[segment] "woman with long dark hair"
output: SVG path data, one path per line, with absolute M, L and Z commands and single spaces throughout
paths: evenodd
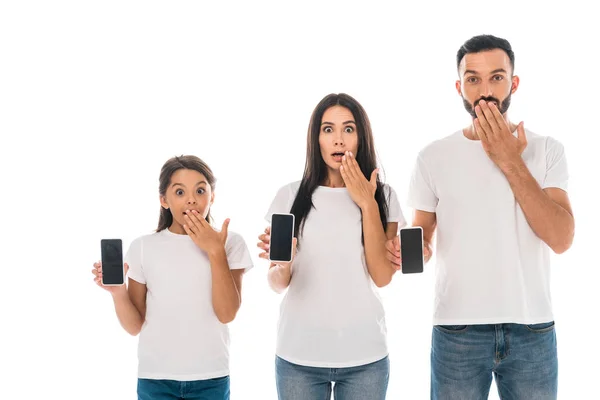
M 386 256 L 385 241 L 396 236 L 399 227 L 406 224 L 394 189 L 379 180 L 376 154 L 369 120 L 364 109 L 355 99 L 345 94 L 330 94 L 321 100 L 313 112 L 308 129 L 306 163 L 302 180 L 285 185 L 277 193 L 266 216 L 269 222 L 273 213 L 292 213 L 295 217 L 294 257 L 290 263 L 271 263 L 268 275 L 270 285 L 277 292 L 287 291 L 281 305 L 276 354 L 276 377 L 279 400 L 329 399 L 333 390 L 336 400 L 385 400 L 389 377 L 389 366 L 384 309 L 375 286 L 382 287 L 388 284 L 396 270 Z M 257 246 L 263 250 L 260 257 L 269 259 L 270 228 L 266 228 Z

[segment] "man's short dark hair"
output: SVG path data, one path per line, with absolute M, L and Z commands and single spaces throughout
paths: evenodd
M 514 72 L 514 54 L 511 46 L 508 40 L 490 35 L 479 35 L 473 37 L 465 42 L 460 48 L 457 53 L 457 68 L 459 67 L 462 60 L 466 54 L 473 53 L 477 53 L 488 50 L 501 49 L 508 55 L 511 66 Z

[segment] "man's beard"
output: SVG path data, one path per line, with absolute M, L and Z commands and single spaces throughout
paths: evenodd
M 491 102 L 491 101 L 495 102 L 501 114 L 505 114 L 508 109 L 510 105 L 511 99 L 511 92 L 501 103 L 497 98 L 491 96 L 487 97 L 482 97 L 475 102 L 476 106 L 481 100 L 485 100 L 487 102 Z M 473 119 L 477 118 L 474 108 L 474 106 L 470 103 L 463 97 L 463 103 L 466 110 L 473 118 Z

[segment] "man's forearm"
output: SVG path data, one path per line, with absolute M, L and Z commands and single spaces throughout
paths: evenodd
M 501 166 L 501 169 L 507 178 L 516 199 L 524 213 L 525 217 L 535 234 L 557 253 L 565 252 L 572 242 L 574 230 L 574 220 L 572 215 L 565 209 L 551 199 L 542 189 L 530 172 L 521 158 Z

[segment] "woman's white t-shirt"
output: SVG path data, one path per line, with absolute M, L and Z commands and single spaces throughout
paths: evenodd
M 138 374 L 140 378 L 186 381 L 210 379 L 229 375 L 229 333 L 227 325 L 221 323 L 213 311 L 212 297 L 211 268 L 207 254 L 196 246 L 189 236 L 176 234 L 166 229 L 160 232 L 140 237 L 133 241 L 125 258 L 130 268 L 127 276 L 147 287 L 146 306 L 146 317 L 139 337 L 138 354 L 139 361 Z M 242 237 L 234 232 L 229 232 L 225 248 L 230 269 L 252 269 L 252 263 L 248 249 Z
M 361 238 L 362 232 L 362 218 L 360 209 L 351 198 L 346 188 L 334 188 L 319 186 L 312 195 L 313 207 L 305 220 L 304 229 L 299 237 L 299 248 L 293 263 L 293 273 L 290 285 L 281 304 L 276 352 L 278 356 L 292 363 L 307 366 L 337 368 L 364 365 L 384 358 L 388 353 L 384 309 L 373 282 L 368 272 Z M 265 218 L 270 222 L 272 213 L 289 213 L 301 182 L 294 182 L 283 187 L 279 190 Z M 384 191 L 389 207 L 388 222 L 398 222 L 401 227 L 406 224 L 396 194 L 390 186 L 384 185 Z

